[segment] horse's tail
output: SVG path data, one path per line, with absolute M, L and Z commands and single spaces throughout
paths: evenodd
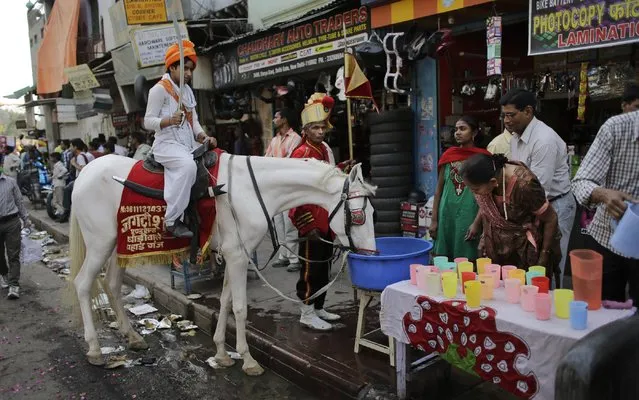
M 76 277 L 80 271 L 84 262 L 86 255 L 86 247 L 81 229 L 77 219 L 72 211 L 70 218 L 69 252 L 70 260 L 70 270 L 67 293 L 64 300 L 66 304 L 72 307 L 72 314 L 75 322 L 79 324 L 82 321 L 78 298 L 74 283 Z

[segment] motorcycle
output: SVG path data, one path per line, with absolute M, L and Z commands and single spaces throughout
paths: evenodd
M 18 173 L 17 178 L 17 182 L 21 192 L 25 196 L 35 205 L 42 203 L 52 191 L 51 183 L 52 183 L 51 177 L 45 165 L 39 160 L 37 160 L 28 164 L 27 168 L 21 169 Z

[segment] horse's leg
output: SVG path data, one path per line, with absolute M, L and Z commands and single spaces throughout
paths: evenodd
M 117 266 L 117 256 L 114 250 L 111 256 L 107 271 L 108 288 L 111 293 L 111 297 L 112 307 L 115 312 L 119 324 L 119 328 L 122 335 L 127 338 L 129 350 L 146 350 L 149 346 L 138 332 L 133 329 L 123 306 L 121 295 L 121 288 L 125 269 Z
M 227 267 L 224 276 L 223 287 L 220 299 L 220 306 L 219 317 L 217 323 L 213 340 L 216 347 L 216 351 L 215 360 L 220 366 L 227 367 L 233 366 L 235 362 L 228 354 L 225 347 L 225 336 L 229 311 L 229 307 L 231 304 L 231 288 L 229 282 L 228 268 Z
M 247 302 L 247 271 L 248 261 L 245 257 L 237 256 L 227 260 L 227 267 L 226 272 L 229 277 L 229 281 L 231 288 L 233 309 L 236 325 L 236 350 L 242 357 L 244 362 L 242 368 L 245 373 L 251 376 L 258 376 L 264 373 L 264 369 L 260 366 L 250 354 L 246 338 Z
M 91 250 L 87 254 L 83 264 L 78 274 L 74 280 L 74 283 L 81 310 L 85 335 L 85 340 L 89 346 L 89 350 L 86 355 L 89 362 L 94 365 L 102 365 L 104 364 L 93 319 L 91 303 L 91 289 L 99 273 L 102 266 L 106 261 L 109 253 Z

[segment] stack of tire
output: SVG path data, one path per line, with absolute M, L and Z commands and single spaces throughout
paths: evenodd
M 407 108 L 386 111 L 378 114 L 369 114 L 368 118 L 370 150 L 371 180 L 378 187 L 376 195 L 372 202 L 375 208 L 377 217 L 375 227 L 376 236 L 401 236 L 400 215 L 400 203 L 406 200 L 414 185 L 413 169 L 414 161 L 413 150 L 414 146 L 413 125 L 414 118 L 412 110 Z

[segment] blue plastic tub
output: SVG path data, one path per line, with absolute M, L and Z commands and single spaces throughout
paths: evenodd
M 384 237 L 376 239 L 376 245 L 380 255 L 362 255 L 350 253 L 348 256 L 349 268 L 352 283 L 358 288 L 381 291 L 387 286 L 397 282 L 410 279 L 410 264 L 428 264 L 429 254 L 433 246 L 432 242 L 421 239 L 406 237 Z

